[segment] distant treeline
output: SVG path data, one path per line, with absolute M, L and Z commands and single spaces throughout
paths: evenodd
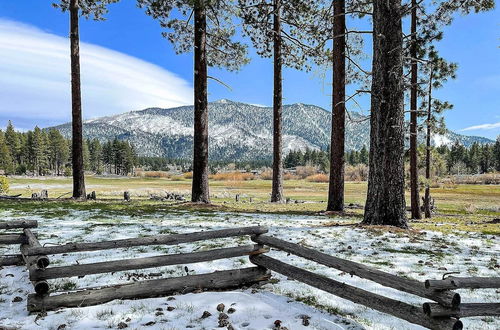
M 284 162 L 284 167 L 289 168 L 300 166 L 315 166 L 319 167 L 322 172 L 327 172 L 329 168 L 329 161 L 330 157 L 328 152 L 320 150 L 316 150 L 306 149 L 304 152 L 300 150 L 292 151 L 285 157 Z M 355 150 L 349 151 L 345 153 L 345 160 L 347 165 L 368 164 L 368 150 L 364 145 L 361 150 L 357 151 Z
M 63 137 L 57 129 L 43 130 L 35 126 L 33 131 L 21 132 L 16 132 L 10 121 L 5 131 L 0 130 L 0 170 L 7 174 L 62 175 L 71 175 L 71 140 Z M 127 175 L 133 172 L 134 167 L 141 167 L 145 170 L 156 171 L 171 171 L 173 166 L 183 172 L 192 171 L 191 160 L 171 159 L 160 157 L 138 157 L 135 147 L 128 142 L 116 139 L 101 144 L 98 139 L 84 140 L 83 153 L 85 170 L 100 174 L 106 173 L 120 175 Z M 474 143 L 471 147 L 467 148 L 457 142 L 450 147 L 443 145 L 432 150 L 432 168 L 435 175 L 441 176 L 449 174 L 476 174 L 500 171 L 500 136 L 494 144 L 484 144 Z M 300 166 L 314 166 L 327 173 L 329 169 L 329 152 L 320 150 L 306 149 L 305 151 L 297 150 L 289 152 L 284 159 L 284 167 L 289 168 Z M 248 170 L 271 166 L 271 161 L 260 160 L 250 161 L 215 161 L 210 164 L 211 173 L 216 173 L 230 164 L 236 169 L 244 169 Z M 369 154 L 367 149 L 364 145 L 360 151 L 346 151 L 345 158 L 347 165 L 368 164 Z M 425 146 L 419 146 L 419 153 L 421 154 L 419 168 L 424 169 L 424 161 Z
M 10 121 L 5 132 L 0 129 L 0 167 L 6 174 L 63 175 L 71 175 L 71 140 L 63 137 L 57 129 L 43 130 L 35 126 L 33 131 L 21 132 L 16 132 Z M 120 175 L 126 175 L 132 172 L 134 167 L 139 163 L 135 148 L 129 142 L 117 140 L 109 141 L 102 144 L 96 139 L 84 141 L 83 154 L 85 170 L 100 174 L 105 172 Z
M 433 162 L 444 161 L 445 163 L 448 174 L 477 174 L 500 171 L 500 135 L 494 144 L 484 144 L 474 143 L 468 149 L 458 142 L 454 143 L 451 147 L 441 146 L 436 148 L 437 156 L 435 152 Z M 438 158 L 440 155 L 441 159 Z

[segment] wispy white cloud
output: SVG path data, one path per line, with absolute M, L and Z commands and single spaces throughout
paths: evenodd
M 461 130 L 462 131 L 481 130 L 489 130 L 493 129 L 500 128 L 500 122 L 496 122 L 498 123 L 489 123 L 478 125 L 468 127 Z
M 69 39 L 46 32 L 32 26 L 10 20 L 0 19 L 0 117 L 4 119 L 10 117 L 25 120 L 33 119 L 35 123 L 37 119 L 60 121 L 69 119 L 71 114 Z M 128 55 L 102 47 L 86 43 L 81 43 L 81 63 L 83 110 L 84 119 L 151 107 L 173 107 L 192 103 L 192 88 L 187 81 L 160 67 Z

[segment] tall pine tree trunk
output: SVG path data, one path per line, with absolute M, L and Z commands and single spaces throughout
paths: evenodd
M 431 147 L 431 130 L 432 108 L 432 90 L 433 70 L 431 66 L 430 76 L 429 78 L 428 101 L 427 123 L 426 142 L 426 166 L 425 164 L 426 172 L 426 186 L 424 200 L 424 212 L 426 218 L 431 218 L 431 209 L 430 202 L 431 198 L 430 193 L 430 177 Z
M 404 162 L 403 158 L 404 146 L 403 72 L 402 49 L 402 33 L 401 0 L 373 0 L 373 58 L 371 99 L 370 136 L 370 150 L 368 191 L 363 223 L 367 224 L 390 225 L 401 227 L 407 227 L 406 209 L 404 191 Z
M 193 165 L 192 196 L 192 202 L 210 203 L 208 177 L 208 116 L 207 83 L 206 33 L 206 11 L 205 6 L 202 0 L 196 0 L 194 7 L 194 142 Z
M 329 189 L 327 211 L 344 211 L 344 174 L 345 152 L 344 148 L 345 130 L 345 33 L 345 0 L 334 1 L 334 6 L 333 33 L 334 37 L 333 42 L 333 76 L 332 113 L 331 149 L 330 170 Z
M 417 17 L 417 0 L 412 0 L 411 25 L 411 45 L 410 49 L 411 63 L 411 78 L 410 101 L 410 179 L 411 201 L 411 219 L 421 219 L 421 214 L 419 197 L 418 176 L 417 144 L 417 80 L 418 74 L 417 59 L 417 39 L 416 35 Z
M 274 30 L 273 40 L 274 48 L 274 84 L 273 107 L 273 168 L 272 187 L 271 202 L 283 202 L 283 172 L 282 149 L 282 66 L 281 43 L 280 0 L 274 0 L 273 6 L 274 12 L 273 16 Z
M 70 30 L 71 52 L 71 81 L 72 103 L 72 159 L 73 181 L 73 198 L 78 199 L 85 199 L 86 195 L 84 177 L 83 150 L 82 108 L 81 101 L 80 63 L 79 52 L 79 19 L 78 15 L 79 9 L 78 0 L 70 0 Z

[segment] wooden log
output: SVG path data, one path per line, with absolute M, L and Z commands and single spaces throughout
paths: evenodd
M 253 245 L 242 246 L 198 252 L 167 255 L 140 258 L 109 261 L 87 264 L 83 264 L 59 267 L 53 267 L 42 270 L 36 270 L 30 271 L 30 280 L 35 281 L 76 276 L 83 276 L 91 274 L 95 274 L 147 268 L 181 264 L 187 264 L 235 257 L 248 255 L 261 254 L 269 251 L 266 249 L 260 249 Z
M 119 285 L 88 289 L 80 291 L 48 296 L 44 296 L 33 294 L 29 294 L 27 305 L 28 311 L 35 312 L 53 310 L 62 307 L 80 307 L 96 305 L 108 302 L 117 299 L 128 299 L 147 298 L 170 295 L 176 293 L 186 293 L 201 290 L 216 290 L 227 289 L 250 285 L 270 279 L 270 272 L 260 267 L 249 267 L 251 268 L 238 269 L 216 272 L 212 273 L 144 281 Z
M 463 329 L 462 322 L 453 318 L 434 319 L 425 315 L 421 309 L 415 306 L 363 290 L 305 270 L 282 262 L 273 258 L 263 255 L 250 256 L 250 260 L 255 264 L 266 268 L 291 278 L 319 289 L 333 294 L 337 296 L 379 311 L 399 318 L 407 321 L 411 323 L 420 325 L 432 329 Z
M 25 228 L 35 228 L 38 226 L 38 222 L 35 220 L 13 220 L 11 221 L 0 221 L 0 229 L 6 229 Z
M 41 255 L 31 256 L 26 252 L 31 248 L 42 248 L 42 247 L 35 235 L 31 231 L 30 229 L 24 229 L 23 231 L 25 236 L 27 240 L 27 244 L 21 245 L 21 252 L 27 264 L 28 268 L 40 269 L 44 269 L 49 266 L 50 263 L 48 257 L 45 255 Z
M 0 234 L 0 244 L 8 245 L 17 244 L 26 244 L 27 242 L 27 238 L 22 234 Z
M 446 290 L 462 288 L 500 288 L 500 277 L 455 277 L 451 276 L 443 280 L 425 280 L 425 287 L 429 289 L 436 290 Z
M 461 318 L 465 317 L 482 316 L 500 316 L 500 303 L 465 303 L 461 304 L 458 308 L 447 308 L 440 305 L 436 303 L 423 303 L 423 309 L 425 314 L 431 317 L 454 317 Z
M 28 248 L 33 247 L 42 247 L 38 240 L 35 236 L 30 229 L 25 228 L 23 231 L 25 236 L 27 240 L 27 244 L 21 244 L 21 253 L 24 260 L 28 269 L 30 274 L 34 271 L 48 267 L 50 263 L 48 257 L 45 255 L 28 256 L 26 252 Z M 43 280 L 32 280 L 33 285 L 36 293 L 40 294 L 44 294 L 48 293 L 49 289 L 49 285 L 47 281 Z
M 8 255 L 0 256 L 0 267 L 3 266 L 20 266 L 25 264 L 24 260 L 21 254 L 17 254 L 19 255 Z
M 64 245 L 44 247 L 32 247 L 27 250 L 28 255 L 53 254 L 58 254 L 76 252 L 101 250 L 119 248 L 124 248 L 137 246 L 158 245 L 176 245 L 176 244 L 221 238 L 248 235 L 262 234 L 267 232 L 268 228 L 258 226 L 246 227 L 209 231 L 196 232 L 183 234 L 163 235 L 159 235 L 144 237 L 89 243 L 69 243 Z
M 276 238 L 264 235 L 252 236 L 253 241 L 258 243 L 267 245 L 321 264 L 340 270 L 353 275 L 373 281 L 382 285 L 422 297 L 430 299 L 449 307 L 455 307 L 459 305 L 461 300 L 459 294 L 454 292 L 438 292 L 431 290 L 425 288 L 424 283 L 414 280 L 401 277 L 375 269 L 375 268 L 367 266 L 351 261 L 328 255 L 312 249 L 308 248 Z

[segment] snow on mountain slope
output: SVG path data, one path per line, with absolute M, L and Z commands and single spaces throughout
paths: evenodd
M 152 108 L 84 121 L 84 134 L 86 138 L 96 138 L 102 141 L 116 138 L 128 140 L 136 146 L 141 155 L 154 156 L 164 156 L 172 158 L 190 158 L 192 154 L 193 132 L 193 105 L 167 109 Z M 247 104 L 224 99 L 209 103 L 209 123 L 210 157 L 215 160 L 252 160 L 271 159 L 272 151 L 272 123 L 273 111 L 271 107 Z M 331 127 L 331 113 L 317 106 L 298 103 L 283 106 L 283 148 L 285 154 L 292 150 L 307 149 L 328 150 Z M 346 150 L 357 150 L 369 145 L 369 120 L 364 116 L 355 112 L 350 112 L 346 126 Z M 444 135 L 437 135 L 432 138 L 435 145 L 452 144 L 457 141 L 467 146 L 474 142 L 487 143 L 493 142 L 485 138 L 460 135 L 450 131 Z M 71 124 L 56 126 L 67 138 L 71 133 Z

